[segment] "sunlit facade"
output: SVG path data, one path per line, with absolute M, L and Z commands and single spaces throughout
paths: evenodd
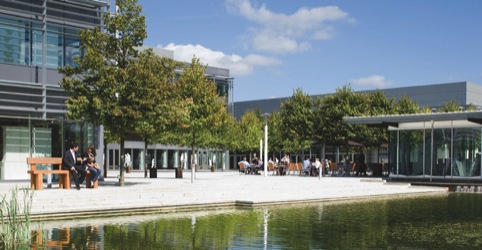
M 56 71 L 60 66 L 75 65 L 74 57 L 82 56 L 78 32 L 83 29 L 89 29 L 103 25 L 103 16 L 111 12 L 111 0 L 0 0 L 0 180 L 28 179 L 26 157 L 61 157 L 71 141 L 77 142 L 81 151 L 93 143 L 98 150 L 97 162 L 103 166 L 105 158 L 107 164 L 105 173 L 119 167 L 120 158 L 119 145 L 113 144 L 104 147 L 103 128 L 87 124 L 80 124 L 69 121 L 66 116 L 67 107 L 65 103 L 68 97 L 59 84 L 63 76 Z M 173 146 L 155 144 L 149 146 L 150 158 L 154 158 L 158 168 L 176 168 L 187 156 L 187 149 Z M 213 80 L 221 97 L 225 99 L 228 110 L 232 113 L 232 101 L 233 81 L 227 69 L 208 67 L 206 71 L 206 77 Z M 132 157 L 133 169 L 143 169 L 147 160 L 150 164 L 153 159 L 144 159 L 143 143 L 138 141 L 127 141 L 125 147 Z M 208 150 L 200 152 L 198 162 L 207 166 L 210 160 L 215 159 L 215 163 L 220 164 L 223 153 Z M 161 56 L 173 57 L 173 52 L 155 48 L 154 51 Z M 105 155 L 101 153 L 107 147 Z M 217 164 L 218 168 L 224 167 Z
M 127 140 L 124 145 L 125 154 L 128 153 L 131 160 L 128 164 L 133 170 L 145 170 L 146 165 L 158 169 L 171 169 L 179 167 L 185 169 L 190 168 L 191 158 L 191 149 L 187 147 L 180 147 L 176 145 L 167 145 L 156 143 L 147 145 L 147 155 L 144 151 L 144 142 L 140 140 Z M 216 86 L 219 97 L 223 99 L 229 113 L 233 114 L 233 103 L 232 99 L 233 93 L 233 80 L 228 69 L 211 67 L 207 67 L 205 73 L 205 77 L 213 82 Z M 216 169 L 222 170 L 231 168 L 227 160 L 229 157 L 229 152 L 215 149 L 199 149 L 196 159 L 199 169 L 208 169 L 212 166 Z M 118 172 L 121 160 L 120 155 L 120 145 L 116 143 L 107 144 L 106 161 L 108 171 Z M 174 58 L 174 52 L 168 50 L 157 48 L 152 48 L 155 54 L 162 57 Z M 139 50 L 147 49 L 149 47 L 143 47 Z
M 91 125 L 72 123 L 65 118 L 66 107 L 65 102 L 68 98 L 59 84 L 62 77 L 57 71 L 58 67 L 74 64 L 73 58 L 81 55 L 80 40 L 77 34 L 82 29 L 91 28 L 102 24 L 102 16 L 109 11 L 108 1 L 92 0 L 64 1 L 18 0 L 14 1 L 0 0 L 0 140 L 0 180 L 13 179 L 28 179 L 26 157 L 32 156 L 61 157 L 69 142 L 75 140 L 83 149 L 93 142 L 98 147 L 102 147 L 102 135 L 100 129 Z M 98 160 L 102 161 L 102 155 Z
M 466 112 L 401 115 L 366 117 L 346 117 L 345 122 L 353 124 L 364 124 L 382 126 L 386 126 L 390 133 L 389 152 L 389 177 L 395 179 L 413 179 L 426 181 L 449 182 L 482 182 L 481 164 L 482 142 L 482 111 L 468 111 Z
M 482 85 L 463 81 L 465 82 L 457 82 L 404 87 L 385 89 L 380 89 L 381 92 L 385 94 L 387 98 L 392 99 L 396 102 L 405 96 L 411 99 L 418 104 L 420 108 L 429 107 L 435 111 L 446 103 L 454 100 L 460 105 L 461 110 L 469 105 L 473 105 L 480 109 L 482 106 Z M 248 110 L 258 111 L 261 113 L 270 113 L 274 111 L 280 111 L 281 103 L 285 102 L 290 97 L 283 97 L 249 101 L 237 102 L 234 103 L 235 116 L 238 120 Z M 352 151 L 344 151 L 344 149 L 330 145 L 319 145 L 313 144 L 305 154 L 315 155 L 332 160 L 334 162 L 349 161 L 353 162 L 356 157 L 356 153 Z M 389 161 L 393 163 L 393 159 L 388 158 L 393 156 L 393 148 L 387 148 L 385 144 L 378 149 L 365 153 L 366 162 L 370 167 L 378 165 L 382 162 L 386 163 Z M 396 173 L 401 176 L 415 173 L 409 170 L 414 169 L 420 173 L 420 155 L 417 155 L 417 162 L 404 162 L 404 159 L 400 159 L 402 162 L 398 167 Z M 413 144 L 416 142 L 412 141 L 407 145 L 402 143 L 400 146 L 406 157 L 406 152 L 408 145 L 413 152 L 422 150 L 427 147 L 427 144 Z M 401 131 L 400 139 L 407 138 L 411 139 L 424 138 L 422 135 L 418 136 L 406 135 L 406 133 L 423 133 L 419 131 Z M 429 169 L 425 162 L 424 173 L 433 173 L 438 174 L 439 168 Z M 463 175 L 470 171 L 451 169 L 449 174 L 457 176 L 459 172 Z M 242 155 L 237 155 L 231 154 L 231 161 L 235 162 L 239 160 Z M 329 93 L 318 95 L 312 95 L 313 98 L 321 97 L 322 98 L 335 93 Z M 435 131 L 435 136 L 440 132 L 446 137 L 447 131 Z M 436 162 L 441 161 L 446 163 L 446 158 L 437 158 Z M 392 140 L 390 146 L 393 147 L 394 137 L 392 132 Z M 272 152 L 278 156 L 284 152 Z M 371 91 L 360 91 L 366 93 Z M 451 147 L 446 150 L 452 150 Z M 416 145 L 417 149 L 413 149 Z

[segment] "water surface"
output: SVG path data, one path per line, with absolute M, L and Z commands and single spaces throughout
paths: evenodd
M 41 223 L 42 233 L 33 240 L 34 244 L 55 245 L 54 249 L 369 249 L 482 249 L 482 194 L 453 194 L 445 195 L 366 200 L 351 202 L 336 202 L 247 209 L 228 209 L 141 216 L 129 216 L 100 219 L 47 222 Z

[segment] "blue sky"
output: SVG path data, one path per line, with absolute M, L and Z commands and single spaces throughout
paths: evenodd
M 228 68 L 234 80 L 234 102 L 291 96 L 297 87 L 311 95 L 335 92 L 337 88 L 349 83 L 354 90 L 367 90 L 466 81 L 482 84 L 482 0 L 406 0 L 402 1 L 376 0 L 343 0 L 333 1 L 310 0 L 139 0 L 146 18 L 148 36 L 144 45 L 173 50 L 175 59 L 190 62 L 194 54 L 205 64 L 215 67 Z

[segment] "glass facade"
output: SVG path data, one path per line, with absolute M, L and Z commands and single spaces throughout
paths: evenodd
M 68 149 L 70 142 L 75 142 L 79 144 L 79 154 L 91 144 L 98 146 L 96 143 L 96 134 L 94 126 L 90 125 L 72 123 L 56 120 L 34 120 L 24 119 L 14 120 L 0 117 L 0 157 L 0 180 L 17 179 L 29 179 L 27 172 L 29 166 L 26 162 L 26 157 L 62 157 L 64 151 Z M 47 166 L 38 166 L 39 170 Z
M 42 24 L 37 22 L 4 18 L 0 17 L 0 63 L 34 66 L 42 67 L 43 59 L 43 37 Z M 47 25 L 46 48 L 46 67 L 54 69 L 68 65 L 74 65 L 74 58 L 81 56 L 80 44 L 80 40 L 77 34 L 79 30 L 75 29 L 52 25 Z
M 191 163 L 191 151 L 186 148 L 180 148 L 178 149 L 159 144 L 153 145 L 149 145 L 147 149 L 147 155 L 145 154 L 143 143 L 136 143 L 136 147 L 127 147 L 123 150 L 131 156 L 132 170 L 144 170 L 147 163 L 148 168 L 151 168 L 154 159 L 154 168 L 160 169 L 172 169 L 180 167 L 183 169 L 190 169 Z M 210 170 L 211 165 L 217 170 L 228 169 L 229 167 L 226 156 L 229 155 L 228 152 L 213 150 L 199 149 L 196 158 L 198 165 L 198 169 L 205 170 Z M 119 170 L 120 154 L 119 144 L 109 144 L 107 154 L 107 166 L 110 171 Z M 131 142 L 126 142 L 126 144 L 131 144 Z
M 471 177 L 477 176 L 481 176 L 481 154 L 482 134 L 480 128 L 461 128 L 457 129 L 454 129 L 453 136 L 453 159 L 452 166 L 453 164 L 452 172 L 454 176 Z
M 481 172 L 482 132 L 482 127 L 453 127 L 449 128 L 430 128 L 407 130 L 394 130 L 390 131 L 390 153 L 390 171 L 390 175 L 399 177 L 408 176 L 414 177 L 447 178 L 482 178 Z

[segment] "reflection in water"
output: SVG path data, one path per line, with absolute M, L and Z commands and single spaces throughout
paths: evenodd
M 77 227 L 57 228 L 51 228 L 39 230 L 34 230 L 32 233 L 32 238 L 31 243 L 32 249 L 98 249 L 102 249 L 102 234 L 99 230 L 99 226 L 94 226 Z
M 141 216 L 134 216 L 100 219 L 86 221 L 81 220 L 42 222 L 31 243 L 41 249 L 239 249 L 243 248 L 260 249 L 358 249 L 362 248 L 453 249 L 482 249 L 482 240 L 480 236 L 482 229 L 482 194 L 452 194 L 446 195 L 410 198 L 385 199 L 350 202 L 324 203 L 306 205 L 283 206 L 255 209 L 235 209 Z

